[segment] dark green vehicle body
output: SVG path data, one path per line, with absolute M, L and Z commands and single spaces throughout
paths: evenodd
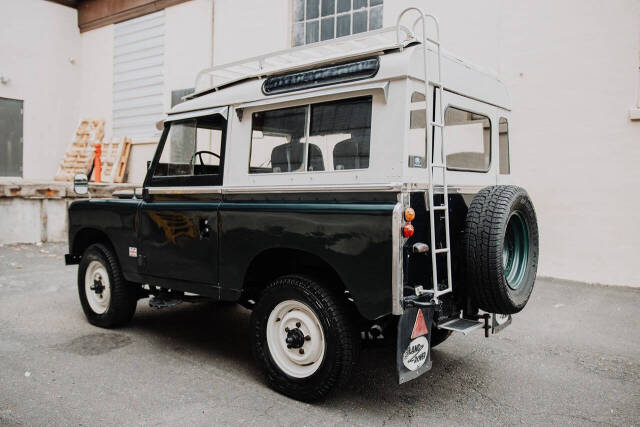
M 400 193 L 390 192 L 251 194 L 206 194 L 146 196 L 147 200 L 131 198 L 75 201 L 69 208 L 70 263 L 76 263 L 88 245 L 98 240 L 105 241 L 114 248 L 126 279 L 135 283 L 150 283 L 163 288 L 195 293 L 218 300 L 233 301 L 250 299 L 273 278 L 291 272 L 310 272 L 337 280 L 350 295 L 363 318 L 373 320 L 392 314 L 392 300 L 393 212 Z M 428 256 L 413 255 L 410 250 L 415 242 L 429 242 L 424 191 L 411 192 L 411 206 L 416 210 L 415 233 L 402 247 L 403 269 L 403 285 L 411 292 L 416 283 L 423 283 L 432 275 Z M 454 194 L 450 198 L 452 238 L 452 247 L 459 247 L 468 203 L 463 196 Z M 137 257 L 130 256 L 129 248 L 137 248 Z
M 392 217 L 397 193 L 376 193 L 227 195 L 212 194 L 164 196 L 147 200 L 135 199 L 87 200 L 74 202 L 69 209 L 69 227 L 70 255 L 80 257 L 87 246 L 98 238 L 106 240 L 115 250 L 127 280 L 138 283 L 151 283 L 166 288 L 196 293 L 217 299 L 235 301 L 243 297 L 243 291 L 254 287 L 271 278 L 263 276 L 265 272 L 278 273 L 272 264 L 278 260 L 282 268 L 292 267 L 326 269 L 323 273 L 337 276 L 352 296 L 361 314 L 370 320 L 391 313 Z M 129 248 L 137 248 L 137 257 L 129 256 Z

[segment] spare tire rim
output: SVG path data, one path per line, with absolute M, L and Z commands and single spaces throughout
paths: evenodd
M 525 219 L 519 211 L 515 211 L 510 216 L 507 225 L 503 246 L 503 266 L 505 279 L 508 285 L 511 289 L 515 290 L 521 287 L 525 280 L 528 265 L 529 247 L 529 234 Z
M 272 359 L 285 374 L 297 378 L 305 378 L 311 376 L 321 366 L 325 352 L 325 340 L 323 328 L 315 312 L 308 305 L 296 300 L 287 300 L 276 305 L 270 314 L 266 327 L 267 343 Z

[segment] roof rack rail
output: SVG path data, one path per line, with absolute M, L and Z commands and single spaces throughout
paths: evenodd
M 409 44 L 419 40 L 414 37 L 413 33 L 403 26 L 395 26 L 377 30 L 287 49 L 226 64 L 203 69 L 197 74 L 194 86 L 196 91 L 182 99 L 192 99 L 240 81 L 313 66 L 328 62 L 334 62 L 381 54 L 386 51 L 405 47 Z M 204 89 L 198 90 L 198 85 L 203 77 L 209 77 L 212 85 Z M 404 39 L 399 35 L 404 32 Z

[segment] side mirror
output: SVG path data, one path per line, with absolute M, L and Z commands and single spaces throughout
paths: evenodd
M 86 174 L 76 174 L 74 177 L 73 186 L 74 192 L 79 195 L 83 195 L 88 194 L 89 189 L 88 182 L 88 178 Z

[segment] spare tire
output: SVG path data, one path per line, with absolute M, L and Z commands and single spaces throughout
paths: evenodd
M 472 301 L 478 308 L 491 313 L 512 314 L 521 311 L 527 303 L 533 288 L 537 272 L 539 235 L 536 214 L 532 203 L 526 191 L 520 187 L 499 185 L 485 188 L 476 194 L 471 203 L 466 218 L 464 240 L 467 286 Z

